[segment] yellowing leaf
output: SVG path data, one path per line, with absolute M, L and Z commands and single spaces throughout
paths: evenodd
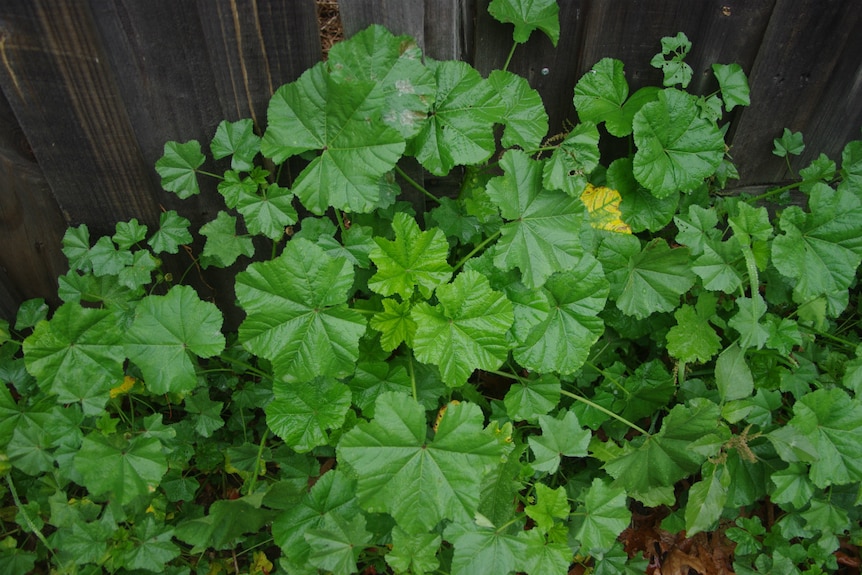
M 445 414 L 450 404 L 454 404 L 456 405 L 460 403 L 458 400 L 453 400 L 439 409 L 435 422 L 432 427 L 434 432 L 436 433 L 439 425 Z
M 132 376 L 126 375 L 123 380 L 121 384 L 117 386 L 110 389 L 110 398 L 114 398 L 131 392 L 135 385 L 139 380 Z
M 273 570 L 273 563 L 269 560 L 264 552 L 259 551 L 255 551 L 253 555 L 253 563 L 249 571 L 250 575 L 256 575 L 260 574 L 267 575 Z
M 597 187 L 588 183 L 580 198 L 589 212 L 591 226 L 597 229 L 628 234 L 632 233 L 630 226 L 621 219 L 621 213 L 620 209 L 621 197 L 618 191 L 607 187 Z

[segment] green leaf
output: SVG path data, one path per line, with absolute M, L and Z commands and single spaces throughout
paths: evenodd
M 411 307 L 409 302 L 399 302 L 390 298 L 382 300 L 383 310 L 374 315 L 370 321 L 370 326 L 381 333 L 381 346 L 386 351 L 392 351 L 403 342 L 412 343 L 418 325 L 412 318 L 410 313 Z
M 701 279 L 705 289 L 712 291 L 721 291 L 725 293 L 734 293 L 740 288 L 744 277 L 738 268 L 741 257 L 741 252 L 738 240 L 734 236 L 725 242 L 709 241 L 702 246 L 702 252 L 693 262 L 692 269 Z
M 60 529 L 52 535 L 50 542 L 68 562 L 77 565 L 83 565 L 103 561 L 107 551 L 107 543 L 112 534 L 110 528 L 101 522 L 94 521 L 86 522 L 79 518 L 67 528 Z
M 548 116 L 539 93 L 530 86 L 526 79 L 511 72 L 500 70 L 493 70 L 487 79 L 499 94 L 506 109 L 502 119 L 505 128 L 501 141 L 502 147 L 509 148 L 517 146 L 527 150 L 535 149 L 541 146 L 542 141 L 548 132 Z
M 767 307 L 765 302 L 759 294 L 755 294 L 754 298 L 740 297 L 736 299 L 740 310 L 728 321 L 728 325 L 740 333 L 739 345 L 743 348 L 754 347 L 758 349 L 762 348 L 769 336 L 767 328 L 760 322 L 760 318 L 765 314 Z
M 489 158 L 496 149 L 493 126 L 502 120 L 505 108 L 494 86 L 467 63 L 456 61 L 428 61 L 428 67 L 435 74 L 437 85 L 436 101 L 429 118 L 420 131 L 409 143 L 406 153 L 416 157 L 423 166 L 434 175 L 444 176 L 456 165 L 479 164 Z
M 235 122 L 221 121 L 211 143 L 212 158 L 220 159 L 231 155 L 231 170 L 250 172 L 254 166 L 253 161 L 260 149 L 260 137 L 254 134 L 254 125 L 252 119 L 242 119 Z
M 346 302 L 354 277 L 353 266 L 344 257 L 331 258 L 318 246 L 305 239 L 294 239 L 288 243 L 280 256 L 272 261 L 253 263 L 236 277 L 236 296 L 248 315 L 239 328 L 239 340 L 248 351 L 272 361 L 276 376 L 287 381 L 308 381 L 319 375 L 341 377 L 352 372 L 359 353 L 359 340 L 366 330 L 366 322 L 360 314 L 348 308 Z
M 482 428 L 484 416 L 478 406 L 464 402 L 449 406 L 432 440 L 427 440 L 427 425 L 423 407 L 406 395 L 388 392 L 377 398 L 374 420 L 360 423 L 343 436 L 337 447 L 337 459 L 348 464 L 358 474 L 357 496 L 362 506 L 370 512 L 386 512 L 393 516 L 400 527 L 411 534 L 427 531 L 444 519 L 470 521 L 477 507 L 484 467 L 499 459 L 502 454 L 502 446 L 493 435 Z
M 34 327 L 41 321 L 46 319 L 48 314 L 49 308 L 43 298 L 33 298 L 22 302 L 16 314 L 15 325 L 15 329 L 21 331 Z M 1 326 L 0 327 L 3 331 L 0 334 L 0 346 L 8 339 L 8 331 Z
M 404 141 L 401 135 L 382 122 L 375 121 L 362 111 L 368 97 L 376 88 L 373 82 L 354 82 L 340 86 L 326 73 L 324 64 L 320 63 L 307 71 L 297 80 L 278 89 L 271 99 L 267 115 L 269 123 L 261 144 L 262 153 L 280 165 L 290 156 L 317 149 L 321 152 L 297 177 L 291 190 L 309 210 L 319 215 L 331 206 L 341 210 L 363 213 L 371 211 L 382 202 L 381 177 L 392 169 L 404 150 Z
M 717 525 L 728 498 L 728 488 L 730 484 L 730 475 L 724 467 L 708 464 L 704 469 L 711 469 L 711 472 L 704 471 L 704 478 L 691 486 L 688 492 L 688 500 L 685 510 L 686 535 L 691 536 L 700 532 L 714 530 Z
M 186 412 L 190 415 L 190 420 L 196 432 L 203 437 L 211 437 L 214 431 L 223 427 L 225 423 L 221 415 L 222 409 L 225 403 L 210 400 L 209 391 L 205 388 L 200 388 L 194 394 L 184 398 L 184 404 Z
M 514 383 L 504 397 L 504 403 L 509 417 L 515 421 L 528 421 L 534 423 L 538 421 L 538 417 L 551 411 L 559 402 L 561 385 L 559 379 L 546 374 L 534 380 L 519 379 L 517 383 Z
M 90 260 L 90 240 L 88 228 L 86 224 L 82 224 L 76 227 L 68 227 L 66 230 L 62 239 L 62 252 L 66 257 L 72 270 L 78 270 L 84 272 L 92 271 L 92 264 Z
M 427 224 L 435 226 L 442 230 L 447 236 L 457 238 L 460 243 L 467 244 L 483 230 L 478 217 L 468 214 L 465 200 L 456 201 L 445 197 L 440 197 L 438 206 L 430 210 L 427 214 Z
M 422 63 L 422 53 L 415 40 L 408 36 L 395 36 L 382 26 L 373 25 L 352 36 L 348 41 L 336 43 L 330 51 L 328 61 L 331 77 L 347 88 L 352 84 L 372 83 L 373 87 L 357 113 L 364 116 L 373 117 L 383 111 L 382 120 L 390 127 L 396 130 L 405 138 L 413 137 L 425 122 L 436 91 L 436 86 L 433 76 Z
M 494 525 L 504 525 L 515 517 L 518 494 L 525 487 L 520 477 L 524 466 L 521 460 L 527 446 L 522 444 L 515 446 L 512 452 L 507 455 L 505 460 L 499 463 L 484 475 L 477 515 L 480 514 Z
M 596 477 L 583 497 L 583 504 L 579 505 L 572 515 L 571 530 L 570 535 L 581 544 L 581 553 L 586 553 L 592 555 L 599 555 L 612 548 L 621 532 L 631 523 L 631 513 L 627 507 L 626 491 L 622 488 L 606 484 L 601 478 Z
M 89 257 L 94 275 L 99 277 L 109 275 L 117 275 L 126 266 L 132 262 L 132 256 L 130 252 L 126 250 L 117 250 L 109 236 L 102 236 L 90 250 Z
M 820 458 L 811 463 L 810 476 L 815 485 L 821 489 L 833 485 L 844 485 L 862 480 L 862 417 L 862 405 L 857 399 L 851 399 L 845 391 L 837 388 L 820 389 L 803 396 L 793 405 L 794 416 L 788 423 L 804 434 L 813 444 Z
M 678 230 L 676 241 L 688 247 L 693 255 L 699 255 L 704 254 L 707 247 L 717 244 L 721 239 L 721 234 L 716 228 L 718 221 L 718 216 L 714 207 L 704 208 L 695 204 L 689 205 L 687 216 L 679 215 L 674 216 L 674 222 Z
M 593 345 L 604 332 L 604 322 L 597 316 L 605 307 L 609 285 L 597 260 L 586 253 L 575 270 L 555 274 L 546 281 L 543 289 L 547 295 L 550 304 L 549 309 L 528 332 L 520 332 L 518 322 L 514 325 L 513 332 L 518 344 L 513 351 L 514 357 L 522 366 L 540 373 L 555 372 L 564 375 L 573 373 L 582 367 L 588 356 Z
M 513 34 L 514 41 L 518 43 L 525 43 L 534 30 L 538 29 L 546 34 L 554 46 L 556 46 L 560 35 L 560 29 L 558 13 L 559 9 L 556 1 L 552 0 L 492 0 L 488 7 L 488 11 L 494 18 L 503 23 L 512 23 L 515 27 Z
M 663 420 L 660 431 L 643 439 L 624 443 L 622 449 L 595 453 L 605 461 L 604 469 L 616 480 L 614 484 L 624 487 L 628 495 L 651 507 L 663 504 L 672 505 L 675 501 L 673 486 L 677 481 L 698 471 L 706 457 L 690 449 L 690 443 L 713 435 L 717 429 L 720 415 L 719 407 L 705 399 L 691 400 L 690 406 L 676 405 Z
M 545 532 L 549 531 L 555 523 L 555 519 L 567 519 L 569 515 L 570 509 L 566 492 L 563 486 L 553 489 L 543 484 L 539 483 L 535 485 L 535 496 L 536 500 L 535 504 L 525 506 L 524 510 L 528 517 L 534 520 L 538 528 Z
M 677 324 L 669 330 L 666 337 L 668 352 L 677 359 L 686 363 L 704 363 L 710 360 L 721 348 L 721 341 L 714 329 L 709 324 L 706 318 L 701 317 L 692 306 L 685 304 L 678 309 L 674 313 Z
M 336 516 L 325 517 L 319 527 L 306 531 L 304 536 L 310 548 L 309 562 L 316 567 L 337 575 L 349 575 L 358 571 L 356 562 L 364 548 L 372 542 L 372 535 L 367 531 L 365 518 L 360 514 L 347 519 Z
M 573 269 L 578 263 L 583 253 L 583 249 L 578 233 L 585 219 L 585 208 L 579 200 L 561 192 L 544 190 L 541 183 L 541 163 L 532 160 L 523 151 L 511 150 L 506 153 L 500 163 L 505 173 L 489 182 L 487 190 L 490 198 L 500 209 L 504 218 L 511 221 L 502 227 L 502 235 L 495 247 L 495 265 L 504 271 L 518 267 L 522 271 L 524 285 L 531 288 L 538 288 L 555 272 Z
M 341 244 L 333 236 L 321 235 L 317 240 L 317 244 L 323 248 L 330 257 L 344 257 L 356 266 L 369 269 L 371 265 L 369 255 L 376 245 L 372 237 L 373 231 L 371 227 L 353 224 L 341 234 Z
M 487 527 L 482 527 L 469 523 L 454 523 L 445 528 L 444 537 L 454 545 L 454 553 L 452 560 L 451 575 L 498 575 L 518 571 L 526 552 L 526 544 L 522 539 L 514 535 Z
M 192 235 L 189 231 L 189 221 L 172 210 L 163 213 L 159 217 L 159 228 L 148 241 L 150 245 L 157 254 L 164 252 L 171 254 L 177 253 L 181 245 L 192 243 Z
M 630 225 L 632 232 L 637 233 L 645 230 L 657 231 L 667 226 L 677 211 L 680 195 L 672 194 L 664 198 L 657 198 L 637 182 L 633 175 L 632 158 L 620 158 L 611 163 L 606 173 L 608 186 L 618 191 L 621 197 L 620 208 L 622 215 L 622 220 Z
M 242 214 L 249 233 L 256 235 L 261 234 L 273 240 L 278 240 L 284 236 L 286 227 L 295 224 L 298 220 L 298 215 L 292 204 L 293 194 L 286 188 L 281 187 L 276 184 L 271 184 L 266 189 L 265 193 L 261 196 L 256 193 L 241 192 L 237 200 L 236 208 Z
M 803 179 L 799 186 L 801 191 L 808 193 L 813 189 L 814 185 L 819 182 L 829 183 L 835 178 L 836 164 L 826 154 L 822 153 L 807 166 L 808 167 L 799 170 L 799 174 Z
M 134 322 L 126 335 L 125 351 L 128 357 L 140 367 L 144 377 L 146 387 L 154 394 L 185 393 L 195 388 L 198 382 L 193 357 L 210 357 L 220 354 L 226 342 L 221 332 L 223 319 L 216 305 L 201 300 L 193 288 L 186 286 L 174 286 L 163 296 L 148 296 L 138 304 Z
M 132 290 L 134 290 L 152 282 L 152 272 L 157 269 L 160 263 L 148 250 L 140 250 L 133 253 L 133 259 L 129 265 L 119 272 L 118 277 L 118 283 Z
M 847 297 L 846 292 L 856 277 L 856 272 L 862 258 L 862 199 L 849 192 L 836 191 L 823 183 L 815 185 L 810 194 L 809 203 L 810 213 L 803 212 L 799 207 L 792 206 L 782 212 L 779 224 L 784 233 L 773 240 L 772 249 L 773 263 L 783 276 L 796 280 L 793 291 L 795 301 L 805 302 L 820 296 L 828 297 L 828 313 L 834 317 L 845 308 Z
M 728 65 L 720 64 L 716 63 L 711 66 L 719 83 L 721 92 L 727 111 L 731 111 L 737 105 L 744 106 L 748 106 L 750 103 L 748 80 L 741 66 L 735 63 Z
M 433 306 L 423 301 L 412 308 L 411 317 L 417 328 L 413 339 L 415 356 L 421 362 L 434 364 L 439 367 L 444 382 L 451 387 L 457 387 L 463 384 L 475 369 L 495 370 L 506 360 L 509 348 L 506 333 L 513 323 L 513 309 L 511 303 L 502 293 L 492 290 L 487 279 L 475 271 L 467 270 L 458 275 L 452 283 L 441 286 L 437 289 L 438 304 Z
M 520 532 L 517 536 L 527 545 L 521 561 L 523 571 L 529 575 L 541 575 L 551 573 L 566 573 L 572 562 L 572 550 L 566 542 L 554 540 L 553 536 L 546 537 L 536 529 Z
M 632 116 L 626 115 L 623 105 L 629 94 L 629 87 L 625 77 L 623 62 L 612 58 L 603 58 L 595 64 L 575 85 L 573 102 L 581 122 L 591 122 L 597 124 L 605 122 L 609 134 L 619 137 L 624 137 L 631 133 L 632 127 Z
M 74 465 L 81 477 L 84 485 L 93 497 L 108 494 L 123 506 L 139 498 L 148 497 L 155 491 L 168 468 L 161 442 L 154 437 L 134 436 L 128 439 L 121 435 L 105 436 L 98 432 L 93 432 L 85 437 L 79 451 L 74 457 Z
M 598 165 L 600 157 L 598 145 L 599 135 L 596 125 L 591 122 L 582 122 L 574 127 L 543 165 L 543 176 L 542 183 L 550 190 L 561 190 L 573 197 L 580 197 L 588 182 L 588 177 Z
M 166 564 L 180 555 L 181 549 L 171 541 L 175 529 L 167 527 L 163 524 L 157 524 L 153 516 L 148 516 L 132 528 L 132 536 L 137 544 L 125 550 L 122 556 L 123 565 L 128 569 L 140 569 L 152 572 L 165 572 Z
M 357 364 L 355 375 L 348 382 L 353 395 L 352 401 L 362 412 L 365 417 L 371 419 L 374 414 L 374 404 L 377 396 L 388 391 L 399 392 L 408 394 L 412 393 L 412 383 L 405 367 L 384 361 L 374 362 L 365 361 Z
M 109 390 L 122 380 L 124 356 L 120 340 L 117 316 L 107 310 L 83 308 L 75 303 L 61 305 L 49 322 L 40 322 L 30 336 L 24 340 L 23 349 L 27 369 L 37 380 L 41 389 L 56 396 L 59 403 L 82 402 L 85 412 L 92 414 L 99 413 L 109 398 Z
M 531 449 L 535 456 L 532 466 L 538 471 L 553 474 L 558 468 L 562 456 L 571 457 L 583 457 L 587 455 L 587 449 L 591 436 L 590 430 L 581 427 L 577 415 L 572 411 L 565 411 L 560 418 L 543 415 L 538 417 L 539 423 L 542 430 L 542 436 L 529 436 L 528 441 Z
M 368 255 L 377 267 L 377 271 L 369 280 L 368 284 L 370 289 L 385 296 L 389 296 L 398 293 L 405 301 L 410 300 L 417 286 L 424 299 L 428 299 L 437 287 L 449 281 L 453 270 L 447 261 L 449 246 L 444 234 L 438 229 L 434 228 L 422 232 L 413 217 L 405 213 L 397 213 L 391 227 L 395 233 L 395 240 L 391 241 L 384 238 L 373 238 L 377 245 Z
M 770 481 L 774 486 L 769 493 L 771 500 L 780 505 L 788 503 L 798 508 L 804 507 L 811 499 L 815 492 L 815 488 L 809 477 L 807 466 L 793 462 L 786 469 L 774 471 L 770 476 Z
M 691 267 L 688 250 L 684 248 L 670 248 L 664 239 L 656 239 L 645 246 L 642 251 L 629 259 L 622 291 L 617 298 L 617 306 L 626 314 L 642 319 L 656 312 L 669 312 L 678 308 L 680 296 L 691 288 L 695 280 Z
M 633 124 L 634 139 L 637 150 L 634 157 L 633 170 L 635 178 L 655 196 L 661 198 L 679 192 L 689 191 L 697 187 L 718 168 L 724 154 L 725 146 L 721 133 L 715 124 L 699 116 L 696 99 L 687 93 L 673 89 L 666 89 L 659 93 L 657 101 L 646 104 L 634 117 Z
M 785 127 L 781 138 L 774 139 L 774 145 L 773 154 L 780 157 L 785 157 L 789 155 L 800 155 L 804 149 L 803 136 L 801 132 L 792 132 Z
M 238 236 L 236 230 L 236 218 L 223 211 L 219 211 L 216 219 L 207 223 L 200 228 L 200 234 L 207 238 L 202 254 L 201 264 L 205 269 L 211 265 L 218 267 L 227 267 L 234 263 L 239 256 L 243 255 L 250 257 L 254 255 L 254 247 L 250 237 Z
M 319 377 L 311 381 L 286 383 L 276 380 L 273 387 L 275 397 L 265 408 L 268 427 L 296 452 L 304 453 L 318 446 L 328 444 L 327 430 L 340 428 L 351 403 L 351 391 L 345 384 L 328 377 Z
M 192 140 L 185 143 L 170 141 L 165 143 L 163 156 L 157 160 L 155 166 L 156 170 L 161 177 L 161 185 L 165 190 L 176 193 L 182 200 L 200 193 L 196 171 L 204 162 L 205 158 L 201 151 L 201 147 L 198 141 Z
M 680 84 L 682 88 L 686 88 L 692 79 L 693 72 L 691 67 L 683 61 L 691 47 L 691 43 L 683 32 L 679 32 L 675 37 L 663 37 L 661 40 L 662 52 L 654 56 L 649 63 L 654 67 L 661 69 L 664 75 L 663 85 L 667 87 Z
M 417 575 L 434 572 L 440 566 L 436 555 L 441 545 L 442 539 L 440 535 L 429 533 L 410 534 L 396 525 L 392 531 L 392 550 L 384 556 L 386 561 L 397 573 L 411 573 Z
M 121 250 L 127 250 L 145 239 L 147 231 L 147 226 L 139 224 L 137 218 L 133 218 L 126 222 L 117 222 L 115 227 L 116 232 L 111 238 Z
M 745 357 L 745 352 L 737 343 L 733 343 L 720 354 L 716 362 L 715 371 L 716 382 L 722 402 L 746 398 L 752 395 L 754 388 L 754 382 L 752 374 Z
M 181 522 L 175 529 L 175 538 L 192 546 L 192 553 L 201 553 L 209 549 L 220 550 L 233 547 L 243 534 L 259 532 L 265 524 L 273 519 L 274 512 L 261 508 L 262 492 L 232 500 L 228 499 L 214 501 L 209 507 L 207 515 Z

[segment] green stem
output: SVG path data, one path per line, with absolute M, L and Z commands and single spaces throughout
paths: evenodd
M 224 177 L 220 175 L 202 170 L 197 170 L 196 168 L 195 173 L 196 173 L 212 177 L 223 181 Z
M 58 567 L 60 563 L 47 539 L 30 517 L 23 505 L 18 495 L 17 490 L 11 478 L 11 474 L 7 474 L 5 478 L 14 502 L 20 514 L 29 528 L 48 550 L 51 555 L 57 563 Z
M 566 390 L 561 390 L 561 394 L 576 400 L 602 412 L 603 413 L 617 420 L 631 428 L 647 436 L 651 435 L 649 432 L 639 426 L 602 406 L 584 397 Z
M 748 242 L 739 241 L 740 247 L 744 257 L 748 273 L 752 301 L 759 293 L 759 277 L 755 259 L 752 249 Z
M 503 64 L 502 70 L 505 71 L 507 70 L 509 65 L 511 61 L 516 48 L 518 44 L 517 42 L 513 42 L 512 48 L 511 48 L 504 65 Z
M 418 394 L 416 381 L 413 363 L 413 358 L 412 353 L 408 355 L 408 370 L 411 382 L 412 392 L 414 400 L 418 403 Z
M 759 201 L 770 198 L 774 196 L 779 195 L 787 191 L 792 190 L 798 188 L 799 184 L 798 182 L 794 183 L 770 190 L 760 195 L 751 197 L 744 200 L 748 203 Z
M 628 395 L 630 394 L 614 375 L 588 361 L 584 364 L 593 369 L 602 375 L 606 379 L 610 380 L 615 386 Z
M 344 222 L 343 217 L 340 210 L 334 209 L 335 214 L 339 228 L 341 233 L 342 241 L 346 230 Z
M 412 178 L 402 169 L 396 165 L 395 170 L 400 176 L 412 186 L 416 189 L 422 193 L 427 197 L 438 204 L 440 204 L 440 200 Z
M 265 428 L 260 442 L 256 460 L 252 476 L 249 483 L 248 490 L 248 494 L 254 493 L 259 471 L 260 462 L 267 437 L 268 439 L 269 429 Z
M 457 271 L 459 269 L 477 253 L 483 249 L 490 243 L 495 240 L 502 234 L 499 230 L 475 246 L 473 250 L 472 250 L 454 266 L 453 271 Z

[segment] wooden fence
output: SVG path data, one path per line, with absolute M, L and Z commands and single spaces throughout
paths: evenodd
M 268 98 L 281 84 L 291 81 L 322 57 L 315 0 L 3 0 L 0 12 L 0 317 L 13 318 L 19 302 L 29 297 L 45 297 L 55 304 L 56 277 L 67 270 L 59 244 L 67 225 L 88 224 L 94 237 L 113 231 L 114 222 L 135 217 L 153 227 L 162 209 L 175 209 L 198 225 L 214 216 L 222 201 L 211 189 L 185 203 L 162 191 L 153 167 L 167 140 L 210 140 L 219 121 L 250 117 L 263 126 Z M 597 60 L 607 56 L 623 59 L 632 88 L 660 82 L 659 72 L 648 65 L 662 37 L 683 30 L 695 45 L 687 60 L 696 73 L 691 89 L 703 94 L 715 90 L 710 64 L 738 62 L 750 77 L 752 106 L 734 111 L 729 136 L 743 186 L 782 182 L 788 175 L 783 161 L 771 155 L 772 141 L 786 127 L 805 133 L 807 149 L 793 164 L 797 170 L 822 151 L 837 161 L 844 143 L 860 136 L 862 114 L 862 41 L 859 0 L 559 0 L 562 33 L 557 49 L 539 33 L 516 51 L 510 70 L 524 75 L 541 94 L 550 112 L 552 134 L 576 118 L 571 103 L 573 85 Z M 499 24 L 486 15 L 488 0 L 339 0 L 343 24 L 348 35 L 372 23 L 382 23 L 394 31 L 414 35 L 432 58 L 464 58 L 484 73 L 501 66 L 511 45 L 511 26 Z

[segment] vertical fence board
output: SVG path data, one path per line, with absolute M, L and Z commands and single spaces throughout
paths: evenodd
M 806 152 L 799 159 L 793 160 L 794 170 L 804 166 L 821 151 L 836 158 L 845 141 L 858 137 L 861 117 L 859 100 L 845 100 L 858 92 L 861 12 L 856 2 L 835 0 L 778 0 L 751 75 L 751 106 L 743 111 L 733 139 L 733 157 L 741 175 L 741 184 L 780 182 L 789 176 L 784 159 L 771 155 L 773 139 L 780 136 L 784 126 L 808 136 L 816 133 L 820 138 L 806 138 Z M 831 94 L 829 88 L 851 90 L 841 95 Z M 840 115 L 848 107 L 852 113 L 850 117 Z M 842 76 L 855 70 L 853 77 Z M 832 110 L 826 104 L 841 107 Z

